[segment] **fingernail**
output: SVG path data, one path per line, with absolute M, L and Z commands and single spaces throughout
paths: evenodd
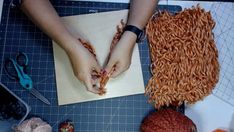
M 101 74 L 106 74 L 107 71 L 104 69 L 102 69 L 101 72 Z

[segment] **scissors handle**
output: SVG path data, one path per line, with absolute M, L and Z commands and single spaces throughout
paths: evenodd
M 19 64 L 20 66 L 23 66 L 25 68 L 28 66 L 28 58 L 27 55 L 24 52 L 21 52 L 16 56 L 16 62 L 17 62 L 17 64 Z M 24 70 L 26 70 L 24 69 Z M 26 71 L 25 72 L 26 72 Z
M 9 58 L 5 60 L 5 64 L 4 67 L 7 74 L 9 78 L 18 80 L 19 79 L 17 73 L 18 75 L 18 71 L 16 70 L 18 66 L 22 67 L 24 73 L 27 73 L 26 69 L 28 65 L 28 58 L 26 54 L 24 52 L 20 52 L 16 57 L 16 61 L 10 58 Z M 13 72 L 10 72 L 9 69 L 10 69 L 9 67 L 13 68 Z
M 10 58 L 5 60 L 5 63 L 4 68 L 7 74 L 10 79 L 16 79 L 20 83 L 22 87 L 28 90 L 31 90 L 33 85 L 33 83 L 31 77 L 26 74 L 25 69 L 28 64 L 28 59 L 25 53 L 20 53 L 18 56 L 17 54 L 16 61 Z M 15 74 L 12 74 L 9 70 L 9 68 L 10 66 L 12 70 L 13 68 L 13 70 Z M 24 57 L 21 59 L 23 59 L 21 63 L 20 57 Z
M 14 62 L 12 59 L 8 58 L 7 58 L 4 63 L 4 69 L 7 74 L 7 76 L 11 79 L 19 80 L 18 75 L 17 77 L 17 72 L 15 67 Z M 10 70 L 11 69 L 13 70 Z

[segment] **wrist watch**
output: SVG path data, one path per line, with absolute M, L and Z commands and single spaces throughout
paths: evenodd
M 145 35 L 144 31 L 135 26 L 131 25 L 127 25 L 124 29 L 124 31 L 129 31 L 135 33 L 137 37 L 136 42 L 138 43 L 142 41 L 145 37 Z

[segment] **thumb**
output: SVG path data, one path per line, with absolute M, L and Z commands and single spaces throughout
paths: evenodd
M 111 76 L 113 78 L 117 77 L 119 75 L 125 71 L 125 70 L 120 67 L 118 63 L 117 66 L 116 64 L 113 68 L 115 69 L 111 69 L 115 71 L 112 71 Z
M 96 71 L 98 73 L 100 73 L 101 69 L 101 66 L 96 62 L 94 65 L 92 70 Z M 94 71 L 90 71 L 92 72 Z
M 108 73 L 112 72 L 110 71 L 113 70 L 112 67 L 113 69 L 116 64 L 116 62 L 111 60 L 112 59 L 110 59 L 104 69 L 104 71 L 106 71 Z
M 100 91 L 94 87 L 92 83 L 91 76 L 87 77 L 84 81 L 87 91 L 97 94 L 99 94 Z

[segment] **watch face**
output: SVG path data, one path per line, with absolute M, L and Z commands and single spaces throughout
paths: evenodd
M 146 37 L 146 35 L 144 31 L 140 32 L 140 33 L 137 37 L 137 43 L 139 43 L 143 41 Z
M 138 43 L 142 41 L 143 39 L 144 41 L 145 35 L 144 31 L 133 25 L 127 25 L 124 30 L 127 31 L 128 31 L 132 32 L 136 34 L 137 38 L 136 42 Z

